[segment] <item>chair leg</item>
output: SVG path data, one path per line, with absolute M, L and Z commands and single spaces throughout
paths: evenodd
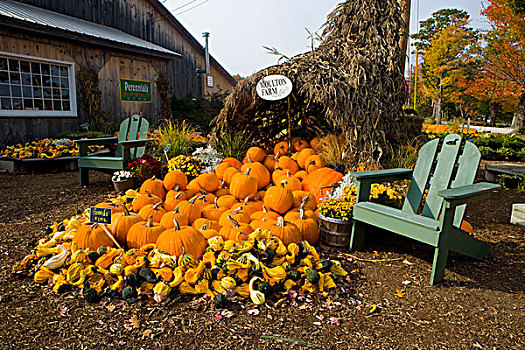
M 436 247 L 435 250 L 433 263 L 431 275 L 430 280 L 430 285 L 434 285 L 439 282 L 444 278 L 445 271 L 445 267 L 447 262 L 449 248 L 441 246 L 442 247 Z
M 360 249 L 362 248 L 364 244 L 365 228 L 365 224 L 362 223 L 354 220 L 352 225 L 349 248 L 351 251 Z
M 483 241 L 481 241 L 472 236 L 467 233 L 460 230 L 453 230 L 452 235 L 450 250 L 457 252 L 475 259 L 481 260 L 487 257 L 489 253 L 489 244 Z
M 80 186 L 87 186 L 89 183 L 89 168 L 81 168 L 83 167 L 79 168 L 80 178 Z

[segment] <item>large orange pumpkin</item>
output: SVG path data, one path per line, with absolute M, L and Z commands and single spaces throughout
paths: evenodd
M 99 247 L 113 247 L 114 243 L 109 237 L 101 225 L 96 223 L 94 224 L 83 224 L 75 233 L 73 240 L 76 244 L 78 249 L 86 249 L 92 247 L 96 249 Z
M 301 170 L 299 171 L 295 174 L 293 175 L 296 177 L 302 182 L 308 175 L 308 172 L 305 170 Z
M 276 144 L 274 148 L 274 154 L 278 154 L 278 153 L 282 156 L 287 154 L 289 149 L 288 142 L 289 141 L 281 141 Z
M 166 189 L 164 188 L 164 184 L 162 180 L 158 179 L 154 176 L 152 178 L 148 179 L 144 182 L 140 188 L 140 193 L 149 193 L 157 196 L 163 200 L 165 199 L 166 195 Z
M 270 171 L 268 172 L 273 172 L 275 169 L 276 164 L 278 159 L 280 155 L 278 154 L 276 155 L 267 155 L 263 161 L 263 165 Z
M 273 186 L 268 189 L 265 195 L 264 200 L 264 205 L 269 209 L 277 212 L 283 214 L 291 208 L 293 204 L 293 194 L 289 189 L 285 188 L 284 183 L 282 183 L 279 185 Z
M 199 175 L 196 179 L 196 181 L 201 188 L 207 192 L 212 192 L 216 191 L 219 187 L 220 185 L 220 181 L 216 174 L 212 172 L 213 173 L 206 173 Z
M 184 215 L 179 212 L 177 208 L 175 210 L 167 212 L 163 215 L 160 221 L 160 225 L 167 229 L 174 227 L 174 220 L 176 220 L 179 224 L 183 226 L 187 226 L 189 225 L 188 218 Z
M 235 204 L 240 202 L 232 195 L 225 195 L 227 196 L 223 196 L 217 199 L 217 206 L 221 208 L 228 209 L 229 209 Z
M 281 183 L 279 181 L 278 183 L 278 178 L 282 176 L 287 174 L 289 170 L 276 167 L 273 173 L 272 174 L 272 181 L 274 185 L 277 185 Z
M 128 248 L 134 249 L 139 249 L 145 245 L 155 243 L 160 234 L 166 229 L 158 223 L 153 223 L 153 217 L 149 216 L 148 221 L 142 221 L 135 224 L 131 227 L 128 233 L 127 238 L 127 242 Z
M 307 176 L 303 182 L 303 190 L 312 193 L 316 198 L 319 205 L 320 200 L 326 193 L 331 191 L 331 189 L 322 189 L 322 187 L 329 186 L 334 184 L 342 180 L 343 176 L 344 175 L 332 169 L 325 167 L 314 171 Z
M 275 236 L 281 240 L 286 247 L 291 243 L 297 243 L 303 240 L 302 236 L 298 228 L 293 224 L 284 221 L 285 218 L 279 217 L 276 224 L 270 226 L 269 229 L 272 233 L 273 236 Z
M 238 199 L 242 200 L 248 196 L 252 194 L 256 194 L 258 189 L 258 183 L 255 177 L 250 176 L 250 168 L 244 174 L 240 173 L 233 175 L 232 180 L 230 187 L 230 191 L 232 195 L 233 195 Z
M 188 182 L 186 174 L 179 170 L 172 170 L 174 171 L 170 171 L 165 175 L 163 183 L 166 190 L 170 191 L 171 190 L 178 186 L 179 190 L 183 191 L 184 190 L 185 190 L 188 184 Z
M 138 213 L 143 206 L 150 204 L 155 204 L 163 201 L 157 196 L 149 193 L 145 193 L 147 194 L 140 194 L 136 197 L 133 199 L 132 206 L 134 212 Z
M 241 167 L 230 167 L 225 170 L 223 177 L 223 180 L 229 187 L 231 184 L 232 179 L 235 174 L 241 173 L 240 168 Z
M 292 157 L 284 156 L 280 156 L 278 160 L 276 167 L 283 169 L 289 170 L 291 173 L 293 175 L 299 171 L 299 166 L 296 161 L 291 158 Z
M 213 204 L 211 204 L 203 208 L 201 212 L 201 217 L 210 220 L 218 221 L 223 212 L 227 209 L 225 208 L 220 208 L 218 205 L 218 199 L 216 198 Z
M 290 171 L 289 172 L 288 170 L 286 174 L 281 176 L 277 179 L 277 183 L 285 184 L 284 185 L 284 187 L 289 189 L 293 191 L 301 190 L 302 186 L 301 181 L 296 177 L 291 175 Z
M 301 139 L 294 142 L 293 147 L 296 152 L 299 152 L 303 150 L 304 149 L 309 147 L 309 143 L 305 140 L 304 140 Z
M 224 227 L 227 226 L 231 226 L 232 222 L 229 218 L 230 217 L 234 219 L 236 221 L 242 223 L 248 223 L 252 220 L 249 214 L 238 209 L 237 210 L 233 210 L 229 209 L 231 210 L 226 210 L 221 216 L 218 221 L 220 225 Z
M 314 150 L 311 148 L 303 148 L 299 153 L 296 160 L 301 169 L 305 169 L 306 159 L 312 155 L 314 155 Z
M 111 226 L 111 231 L 115 239 L 122 245 L 126 244 L 127 236 L 130 228 L 135 224 L 143 220 L 139 215 L 135 213 L 131 213 L 124 207 L 124 212 L 116 213 L 112 215 Z
M 169 191 L 166 197 L 166 201 L 165 201 L 163 206 L 167 211 L 171 211 L 175 209 L 178 204 L 182 201 L 185 200 L 185 196 L 184 192 L 174 192 L 177 194 L 174 196 L 168 196 L 174 191 Z
M 191 255 L 196 259 L 201 259 L 207 246 L 207 240 L 199 231 L 189 226 L 180 226 L 175 220 L 175 226 L 171 229 L 163 231 L 156 241 L 156 247 L 161 251 L 171 255 L 179 256 L 187 254 Z
M 305 168 L 309 174 L 310 173 L 324 167 L 325 163 L 320 155 L 313 155 L 309 157 L 308 157 L 305 162 Z
M 293 206 L 295 208 L 299 208 L 304 202 L 303 208 L 306 210 L 313 210 L 315 211 L 317 207 L 317 201 L 315 196 L 311 193 L 306 191 L 298 190 L 293 192 L 294 203 Z
M 233 166 L 230 164 L 224 161 L 217 165 L 217 166 L 214 170 L 218 178 L 222 181 L 223 179 L 224 174 L 226 170 L 227 169 Z
M 223 237 L 229 240 L 238 241 L 245 239 L 248 235 L 254 231 L 254 230 L 248 223 L 244 223 L 236 221 L 235 219 L 228 215 L 228 219 L 231 223 L 223 226 L 218 233 Z
M 191 189 L 194 193 L 194 194 L 199 192 L 202 189 L 196 179 L 192 179 L 188 184 L 187 189 Z
M 156 222 L 160 222 L 160 221 L 162 217 L 166 212 L 166 211 L 162 206 L 163 202 L 158 202 L 160 203 L 144 205 L 138 213 L 144 222 L 145 221 L 151 216 L 153 217 L 153 221 Z
M 248 162 L 243 165 L 240 172 L 246 173 L 247 170 L 250 170 L 249 174 L 257 180 L 257 188 L 258 190 L 263 188 L 269 184 L 271 179 L 269 170 L 260 162 Z
M 317 244 L 319 238 L 319 234 L 320 230 L 317 221 L 311 218 L 306 217 L 304 209 L 300 209 L 300 214 L 298 218 L 294 220 L 290 220 L 291 223 L 295 225 L 298 229 L 302 236 L 302 239 L 307 241 L 313 245 Z
M 189 201 L 183 201 L 179 203 L 177 207 L 179 212 L 184 215 L 188 218 L 188 223 L 191 225 L 196 219 L 201 217 L 201 210 L 202 208 L 197 204 L 196 203 L 197 197 L 195 197 Z
M 261 162 L 265 159 L 266 155 L 266 153 L 262 148 L 258 147 L 250 147 L 247 152 L 246 156 L 250 162 Z

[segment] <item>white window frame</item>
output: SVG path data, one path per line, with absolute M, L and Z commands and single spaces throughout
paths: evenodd
M 46 63 L 57 64 L 65 66 L 68 66 L 68 77 L 70 101 L 70 111 L 32 110 L 6 110 L 0 109 L 0 118 L 3 117 L 77 117 L 76 87 L 75 80 L 75 64 L 72 62 L 62 61 L 38 57 L 25 55 L 16 54 L 8 52 L 0 51 L 0 56 L 9 58 L 20 59 L 40 63 Z

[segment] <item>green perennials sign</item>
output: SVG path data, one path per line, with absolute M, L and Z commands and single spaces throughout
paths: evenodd
M 136 80 L 124 79 L 120 79 L 120 100 L 123 102 L 131 102 L 152 103 L 152 93 L 151 95 L 152 88 L 151 81 Z

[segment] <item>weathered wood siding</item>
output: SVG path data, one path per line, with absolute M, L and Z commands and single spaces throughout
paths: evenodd
M 199 43 L 175 20 L 163 10 L 163 5 L 159 4 L 157 0 L 74 0 L 17 0 L 19 1 L 57 12 L 115 28 L 184 55 L 184 60 L 172 60 L 169 71 L 172 87 L 177 97 L 182 97 L 190 91 L 197 97 L 202 97 L 205 90 L 204 76 L 195 72 L 196 69 L 205 67 L 204 51 Z M 223 90 L 231 90 L 233 86 L 231 78 L 215 60 L 211 58 L 211 70 L 215 81 L 220 85 Z M 213 92 L 214 88 L 206 92 Z
M 160 74 L 169 72 L 169 61 L 158 58 L 135 56 L 118 51 L 71 42 L 59 41 L 30 34 L 14 33 L 0 28 L 0 51 L 74 63 L 77 71 L 83 67 L 93 67 L 98 71 L 99 87 L 102 93 L 102 106 L 107 120 L 118 123 L 122 120 L 134 114 L 138 114 L 147 118 L 153 123 L 160 115 L 161 100 L 155 82 Z M 77 80 L 77 92 L 78 118 L 55 117 L 51 118 L 26 116 L 14 118 L 8 117 L 0 117 L 0 144 L 9 144 L 42 137 L 55 137 L 64 132 L 77 130 L 80 124 L 84 123 L 87 119 L 80 105 L 81 98 Z M 119 78 L 146 80 L 152 81 L 152 103 L 120 102 Z

